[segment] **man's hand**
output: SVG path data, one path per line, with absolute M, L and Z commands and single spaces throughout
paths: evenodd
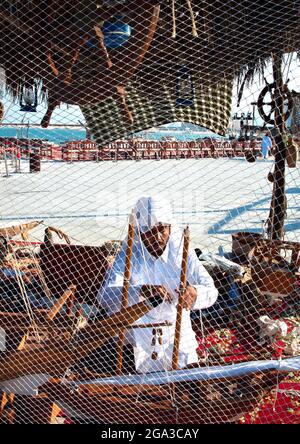
M 172 302 L 172 297 L 169 293 L 165 288 L 164 286 L 156 285 L 142 285 L 140 293 L 142 297 L 148 298 L 152 296 L 161 296 L 164 300 L 165 301 Z
M 196 288 L 190 285 L 188 286 L 187 286 L 183 294 L 183 308 L 185 308 L 187 310 L 191 310 L 195 302 L 197 297 L 197 293 Z M 180 291 L 178 290 L 174 290 L 179 294 L 180 294 Z

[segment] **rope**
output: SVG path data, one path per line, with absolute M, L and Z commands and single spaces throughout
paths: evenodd
M 196 23 L 192 7 L 191 1 L 189 0 L 187 0 L 187 3 L 189 10 L 192 23 L 192 34 L 194 37 L 198 37 L 197 29 L 196 27 Z
M 198 37 L 197 29 L 196 24 L 195 18 L 191 2 L 190 0 L 186 0 L 187 2 L 187 7 L 188 7 L 192 23 L 192 34 L 194 37 Z M 172 0 L 172 35 L 171 37 L 175 39 L 176 37 L 176 12 L 175 1 L 177 0 Z
M 296 390 L 290 389 L 278 389 L 277 387 L 270 392 L 272 393 L 276 392 L 277 394 L 280 393 L 284 394 L 288 396 L 293 396 L 300 397 L 300 392 Z
M 175 4 L 175 0 L 172 0 L 172 21 L 173 25 L 172 38 L 176 39 L 176 17 Z

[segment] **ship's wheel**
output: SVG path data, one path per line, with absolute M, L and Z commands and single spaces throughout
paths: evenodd
M 100 25 L 94 23 L 88 33 L 73 37 L 71 45 L 58 45 L 52 41 L 49 42 L 49 49 L 47 55 L 49 74 L 45 80 L 45 85 L 49 92 L 48 109 L 41 123 L 42 127 L 48 127 L 53 110 L 62 102 L 82 106 L 93 103 L 97 103 L 110 97 L 116 100 L 124 117 L 128 122 L 132 123 L 133 119 L 126 102 L 125 87 L 132 77 L 142 61 L 153 39 L 156 29 L 159 16 L 160 5 L 152 5 L 142 14 L 138 7 L 130 13 L 130 18 L 135 25 L 133 34 L 125 46 L 111 51 L 106 48 L 103 34 Z M 89 57 L 86 43 L 92 38 L 97 41 L 94 52 Z M 71 30 L 67 29 L 63 32 L 70 34 Z
M 282 117 L 284 123 L 289 117 L 291 113 L 294 103 L 292 95 L 287 86 L 288 85 L 284 85 L 283 88 L 278 90 L 276 87 L 276 82 L 268 84 L 264 87 L 259 96 L 257 103 L 258 111 L 264 122 L 268 124 L 275 125 L 275 112 L 279 97 L 283 100 L 285 110 Z

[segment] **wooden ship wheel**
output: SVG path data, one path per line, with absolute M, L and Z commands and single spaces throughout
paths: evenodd
M 81 106 L 99 102 L 108 98 L 116 99 L 122 114 L 127 121 L 133 123 L 133 118 L 126 102 L 125 86 L 129 82 L 144 58 L 152 42 L 157 26 L 159 15 L 160 7 L 157 0 L 154 5 L 149 2 L 143 2 L 142 8 L 139 4 L 133 8 L 132 1 L 124 7 L 120 6 L 100 11 L 85 27 L 81 28 L 75 25 L 73 30 L 69 23 L 50 27 L 55 30 L 55 34 L 49 35 L 49 47 L 47 53 L 47 60 L 49 68 L 49 73 L 44 80 L 44 84 L 48 91 L 48 109 L 41 123 L 42 127 L 48 127 L 53 110 L 62 102 Z M 127 21 L 133 24 L 133 35 L 129 37 L 128 42 L 118 48 L 108 49 L 105 42 L 105 38 L 100 23 L 115 18 L 117 12 L 117 17 L 122 16 Z M 58 19 L 55 14 L 54 4 L 49 16 L 55 23 Z M 144 10 L 146 3 L 149 7 Z
M 294 103 L 292 95 L 287 86 L 285 84 L 281 90 L 276 89 L 276 83 L 274 82 L 266 85 L 261 92 L 258 99 L 257 103 L 258 111 L 264 122 L 268 124 L 275 125 L 275 116 L 274 114 L 277 107 L 277 101 L 278 97 L 281 97 L 286 107 L 285 111 L 282 116 L 283 122 L 287 121 L 291 113 Z M 270 98 L 269 100 L 267 99 L 268 93 Z M 267 106 L 268 112 L 266 109 Z

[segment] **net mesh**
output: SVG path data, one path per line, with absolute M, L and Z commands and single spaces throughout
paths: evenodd
M 0 8 L 0 157 L 1 208 L 0 231 L 0 419 L 2 423 L 192 424 L 209 423 L 299 423 L 300 364 L 299 285 L 300 248 L 299 235 L 299 10 L 299 1 L 250 1 L 148 0 L 2 1 Z

